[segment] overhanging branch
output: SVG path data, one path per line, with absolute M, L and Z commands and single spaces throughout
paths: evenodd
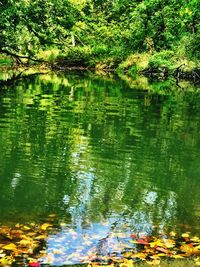
M 2 54 L 6 54 L 7 55 L 15 58 L 19 60 L 23 59 L 27 59 L 35 62 L 46 62 L 43 60 L 35 59 L 31 57 L 27 56 L 21 55 L 16 54 L 5 49 L 0 49 L 0 53 Z

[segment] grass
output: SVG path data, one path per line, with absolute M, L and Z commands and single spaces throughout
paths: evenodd
M 180 260 L 176 259 L 177 260 L 164 260 L 159 263 L 160 264 L 155 265 L 148 263 L 144 262 L 140 263 L 135 263 L 134 262 L 133 267 L 148 267 L 152 266 L 165 267 L 195 267 L 200 266 L 200 259 L 195 259 L 197 260 L 191 259 L 184 259 Z M 85 264 L 73 264 L 75 265 L 71 265 L 61 266 L 64 267 L 86 267 L 89 265 Z M 107 267 L 111 266 L 112 267 L 114 265 L 92 265 L 98 267 L 98 266 Z M 130 267 L 131 265 L 130 266 L 126 264 L 121 264 L 120 267 Z
M 194 260 L 190 259 L 185 259 L 181 260 L 165 260 L 161 261 L 161 263 L 156 266 L 163 267 L 195 267 L 200 266 L 196 264 L 199 261 L 196 261 L 196 263 L 195 262 Z M 139 264 L 135 264 L 136 267 L 144 267 L 155 266 L 157 265 L 153 265 L 146 263 L 143 263 Z

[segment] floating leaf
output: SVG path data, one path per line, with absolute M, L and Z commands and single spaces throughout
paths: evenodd
M 146 240 L 142 239 L 138 239 L 132 242 L 134 242 L 135 243 L 144 245 L 148 245 L 148 242 Z
M 166 239 L 164 242 L 165 246 L 168 248 L 173 248 L 175 245 L 175 241 L 171 239 Z
M 45 223 L 41 225 L 40 229 L 44 231 L 48 230 L 46 229 L 53 226 L 51 225 L 53 224 L 46 223 Z
M 14 260 L 15 259 L 11 256 L 6 256 L 0 259 L 0 264 L 3 265 L 11 265 Z
M 188 233 L 183 233 L 181 236 L 184 238 L 189 238 L 190 237 Z
M 43 240 L 47 238 L 47 235 L 40 235 L 34 238 L 37 240 Z
M 175 237 L 177 235 L 176 232 L 172 231 L 168 234 L 172 237 Z
M 177 259 L 183 259 L 184 257 L 180 255 L 173 255 L 172 258 Z
M 11 250 L 12 251 L 17 249 L 16 245 L 14 243 L 10 243 L 10 244 L 3 246 L 2 248 L 6 250 Z
M 30 262 L 29 261 L 28 266 L 33 267 L 39 267 L 40 265 L 41 264 L 37 261 L 35 262 Z
M 125 260 L 124 261 L 122 264 L 121 262 L 119 266 L 122 267 L 133 267 L 134 265 L 132 260 L 123 259 Z

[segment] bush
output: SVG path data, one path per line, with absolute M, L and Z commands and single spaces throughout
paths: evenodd
M 154 68 L 156 69 L 160 68 L 164 68 L 164 67 L 170 70 L 171 69 L 173 69 L 175 61 L 174 56 L 175 58 L 175 56 L 174 52 L 169 50 L 164 50 L 166 51 L 159 52 L 152 55 L 149 61 L 149 64 L 148 64 L 150 68 Z

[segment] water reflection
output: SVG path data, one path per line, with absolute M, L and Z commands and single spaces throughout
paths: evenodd
M 167 227 L 180 229 L 184 228 L 199 233 L 198 225 L 200 213 L 199 197 L 200 157 L 200 133 L 200 91 L 196 89 L 185 92 L 174 90 L 158 93 L 136 89 L 130 89 L 124 82 L 110 79 L 104 79 L 90 75 L 83 75 L 48 74 L 30 78 L 3 89 L 0 98 L 0 213 L 1 221 L 23 221 L 38 220 L 46 217 L 50 213 L 56 213 L 61 220 L 68 226 L 58 233 L 67 243 L 71 240 L 68 229 L 74 229 L 81 241 L 81 235 L 88 235 L 92 232 L 104 238 L 107 233 L 112 231 L 112 222 L 121 219 L 126 227 L 121 226 L 124 233 L 128 233 L 132 230 L 139 232 L 147 232 L 154 231 L 155 227 L 160 231 Z M 57 239 L 57 234 L 52 240 Z M 51 238 L 49 244 L 51 248 Z

